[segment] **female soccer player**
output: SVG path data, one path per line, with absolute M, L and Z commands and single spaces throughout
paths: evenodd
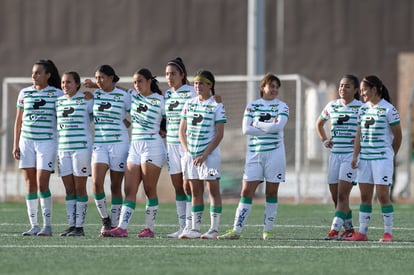
M 104 236 L 117 237 L 128 237 L 127 228 L 136 207 L 136 196 L 139 186 L 142 180 L 146 196 L 145 227 L 137 236 L 139 238 L 154 238 L 154 224 L 156 219 L 158 208 L 157 183 L 163 166 L 166 160 L 166 151 L 164 143 L 159 133 L 164 114 L 164 98 L 161 91 L 158 86 L 156 79 L 148 69 L 141 69 L 133 74 L 133 77 L 135 90 L 131 91 L 131 114 L 132 124 L 131 143 L 128 155 L 126 171 L 125 172 L 125 201 L 122 207 L 119 223 L 117 227 L 109 231 L 104 231 Z
M 69 228 L 63 231 L 59 236 L 84 236 L 83 226 L 85 221 L 88 205 L 88 198 L 86 186 L 88 177 L 91 173 L 91 164 L 92 142 L 90 124 L 90 120 L 93 110 L 93 100 L 86 100 L 84 94 L 79 91 L 81 84 L 80 75 L 76 72 L 65 72 L 62 76 L 62 89 L 65 95 L 60 97 L 56 103 L 58 140 L 58 170 L 66 190 L 66 210 Z
M 344 240 L 351 241 L 368 241 L 367 233 L 372 214 L 372 201 L 374 190 L 374 186 L 379 201 L 381 205 L 381 209 L 384 226 L 384 232 L 383 237 L 378 241 L 383 242 L 392 242 L 393 238 L 392 231 L 394 222 L 394 211 L 392 203 L 390 199 L 390 188 L 392 181 L 394 170 L 394 161 L 400 147 L 402 138 L 399 113 L 391 103 L 388 90 L 382 82 L 377 76 L 372 75 L 364 77 L 360 84 L 360 92 L 364 103 L 359 110 L 358 119 L 358 127 L 355 141 L 353 157 L 351 164 L 354 169 L 357 168 L 357 179 L 361 195 L 361 200 L 359 216 L 359 231 Z
M 354 147 L 354 142 L 357 129 L 357 117 L 358 111 L 362 103 L 359 100 L 359 82 L 358 78 L 352 75 L 345 75 L 340 81 L 338 90 L 339 98 L 330 102 L 326 105 L 316 123 L 316 130 L 325 147 L 331 150 L 328 167 L 328 182 L 331 195 L 335 208 L 335 213 L 330 230 L 325 239 L 330 240 L 344 239 L 346 237 L 350 237 L 354 232 L 352 220 L 352 212 L 349 206 L 349 196 L 356 178 L 356 170 L 351 167 L 352 156 Z M 330 133 L 330 137 L 325 133 L 324 125 L 329 119 L 331 126 Z M 339 232 L 343 225 L 345 230 L 339 237 Z
M 93 109 L 94 125 L 94 141 L 92 157 L 92 172 L 93 194 L 94 200 L 103 223 L 101 234 L 118 225 L 120 213 L 123 201 L 122 198 L 122 184 L 129 146 L 129 139 L 127 127 L 124 122 L 126 115 L 130 110 L 130 106 L 131 102 L 129 93 L 119 89 L 115 85 L 119 79 L 112 67 L 108 65 L 101 65 L 95 73 L 96 83 L 99 89 L 94 92 L 94 105 Z M 108 215 L 106 203 L 106 196 L 104 190 L 104 183 L 106 174 L 108 169 L 110 170 L 111 188 L 112 201 L 111 210 L 111 216 Z
M 280 79 L 275 75 L 268 73 L 263 78 L 260 85 L 260 90 L 261 98 L 250 103 L 246 107 L 243 120 L 243 134 L 248 135 L 248 143 L 242 187 L 241 196 L 235 215 L 233 229 L 218 237 L 220 239 L 239 239 L 241 235 L 244 225 L 250 213 L 254 194 L 259 184 L 265 181 L 266 187 L 266 200 L 264 212 L 264 226 L 262 236 L 264 240 L 271 238 L 273 226 L 277 216 L 279 183 L 285 181 L 286 165 L 286 160 L 284 142 L 284 134 L 283 130 L 288 120 L 289 110 L 287 104 L 277 98 L 281 84 Z
M 167 236 L 171 238 L 176 238 L 183 233 L 184 229 L 187 231 L 191 229 L 191 191 L 187 183 L 183 178 L 181 162 L 181 158 L 184 154 L 178 135 L 181 112 L 185 102 L 189 99 L 197 96 L 193 86 L 188 85 L 187 74 L 186 68 L 181 58 L 177 57 L 167 63 L 165 75 L 169 88 L 165 93 L 166 131 L 167 129 L 166 139 L 168 158 L 168 170 L 175 192 L 176 207 L 179 226 L 179 230 Z
M 33 85 L 20 91 L 17 102 L 17 108 L 14 131 L 13 157 L 19 161 L 19 167 L 22 171 L 26 184 L 27 189 L 26 202 L 28 215 L 31 226 L 29 230 L 23 233 L 24 236 L 52 236 L 51 222 L 52 214 L 52 200 L 49 185 L 50 175 L 54 168 L 56 156 L 57 139 L 56 128 L 56 116 L 55 101 L 64 93 L 60 90 L 61 82 L 59 73 L 54 63 L 50 60 L 40 60 L 33 65 L 32 72 L 32 77 Z M 40 192 L 40 202 L 43 221 L 43 227 L 41 230 L 38 223 L 38 192 Z
M 217 103 L 213 96 L 215 93 L 215 80 L 213 74 L 205 69 L 196 73 L 194 79 L 194 86 L 198 96 L 187 101 L 183 108 L 181 116 L 182 117 L 179 129 L 179 137 L 185 153 L 182 158 L 184 177 L 189 182 L 191 190 L 192 202 L 191 214 L 192 218 L 192 230 L 184 232 L 178 237 L 181 239 L 192 239 L 196 238 L 209 239 L 216 239 L 218 235 L 218 230 L 222 209 L 222 203 L 220 191 L 219 180 L 221 173 L 221 154 L 219 146 L 224 134 L 224 124 L 227 120 L 225 111 L 222 103 Z M 204 183 L 206 183 L 210 197 L 210 215 L 211 221 L 209 230 L 205 233 L 201 235 L 201 221 L 204 208 L 203 196 L 204 190 Z

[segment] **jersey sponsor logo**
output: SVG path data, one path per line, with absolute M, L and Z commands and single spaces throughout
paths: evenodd
M 203 121 L 203 116 L 200 114 L 197 115 L 196 114 L 192 120 L 192 125 L 195 126 L 199 123 Z
M 43 99 L 35 99 L 33 106 L 33 109 L 38 109 L 42 106 L 46 105 L 46 101 Z
M 148 110 L 148 106 L 142 103 L 140 103 L 136 110 L 138 113 L 145 112 Z
M 375 124 L 375 119 L 372 117 L 367 117 L 367 118 L 364 125 L 364 126 L 367 130 L 370 126 Z
M 344 125 L 342 124 L 350 119 L 350 116 L 348 115 L 340 115 L 337 121 L 337 124 L 342 125 Z
M 73 114 L 75 111 L 76 110 L 72 107 L 65 107 L 62 113 L 63 118 L 64 117 L 68 117 L 70 115 L 68 114 Z
M 173 111 L 174 109 L 175 108 L 179 106 L 179 102 L 177 101 L 173 101 L 169 104 L 168 109 L 168 111 Z
M 110 102 L 102 102 L 98 108 L 99 111 L 104 111 L 106 109 L 110 109 L 112 105 L 111 106 Z
M 265 114 L 261 114 L 259 118 L 259 121 L 264 122 L 270 119 L 271 119 L 271 114 L 267 113 Z

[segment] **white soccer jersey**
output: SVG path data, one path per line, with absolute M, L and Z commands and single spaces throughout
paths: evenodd
M 34 86 L 30 86 L 23 89 L 19 92 L 16 108 L 23 110 L 22 126 L 21 133 L 21 138 L 28 140 L 40 141 L 45 140 L 52 140 L 56 138 L 56 116 L 55 103 L 58 98 L 64 94 L 61 90 L 51 86 L 49 86 L 41 90 L 36 90 Z
M 361 107 L 362 103 L 361 101 L 354 99 L 353 101 L 346 105 L 339 99 L 329 102 L 323 110 L 320 116 L 323 121 L 326 121 L 330 119 L 331 125 L 331 138 L 333 143 L 333 147 L 331 148 L 331 152 L 334 153 L 344 154 L 345 153 L 352 153 L 354 149 L 354 142 L 357 129 L 357 120 L 359 108 Z
M 182 119 L 185 119 L 187 123 L 187 131 L 186 131 L 188 151 L 190 155 L 195 156 L 201 155 L 215 136 L 215 125 L 218 123 L 226 123 L 227 121 L 225 110 L 223 104 L 215 101 L 214 97 L 210 97 L 208 100 L 202 101 L 197 97 L 190 99 L 184 104 L 182 112 Z
M 90 117 L 93 110 L 93 100 L 85 100 L 84 93 L 78 92 L 70 98 L 66 96 L 59 97 L 58 101 L 56 102 L 57 122 L 57 128 L 59 140 L 58 141 L 58 151 L 68 151 L 86 149 L 90 149 L 92 140 L 91 138 Z
M 93 109 L 94 125 L 94 143 L 97 144 L 125 143 L 129 143 L 128 130 L 124 123 L 124 119 L 126 118 L 126 113 L 130 111 L 130 105 L 131 103 L 130 94 L 122 90 L 115 88 L 112 92 L 107 92 L 100 90 L 95 91 L 94 96 L 94 105 Z
M 167 133 L 166 140 L 168 144 L 180 144 L 180 141 L 178 135 L 179 128 L 181 116 L 181 112 L 183 108 L 184 104 L 188 99 L 193 98 L 197 96 L 193 86 L 187 85 L 183 85 L 176 91 L 169 89 L 165 92 L 165 103 L 166 125 Z
M 243 132 L 249 136 L 247 146 L 249 152 L 262 152 L 274 150 L 284 145 L 283 136 L 284 138 L 284 133 L 283 129 L 289 117 L 289 109 L 286 103 L 278 99 L 270 100 L 265 100 L 261 98 L 248 104 L 244 112 L 243 125 Z M 280 122 L 278 123 L 273 122 L 276 118 Z M 265 129 L 269 127 L 269 131 Z
M 165 114 L 164 104 L 164 96 L 154 93 L 148 96 L 144 96 L 135 90 L 131 92 L 131 111 L 130 111 L 132 122 L 132 126 L 131 141 L 147 140 L 149 139 L 153 140 L 155 139 L 152 135 L 159 135 L 160 125 L 162 119 Z
M 373 106 L 368 102 L 362 105 L 359 112 L 358 119 L 358 123 L 361 129 L 360 146 L 361 144 L 360 155 L 360 160 L 373 160 L 388 159 L 394 157 L 394 152 L 392 147 L 393 135 L 390 126 L 396 125 L 400 123 L 400 119 L 399 114 L 395 107 L 390 103 L 383 99 L 379 103 Z

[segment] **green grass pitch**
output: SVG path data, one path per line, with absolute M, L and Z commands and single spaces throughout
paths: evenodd
M 379 243 L 378 239 L 382 236 L 383 228 L 378 202 L 373 205 L 374 210 L 368 235 L 369 242 L 323 241 L 329 229 L 334 211 L 332 205 L 308 204 L 280 204 L 274 234 L 274 239 L 265 241 L 261 239 L 263 212 L 263 204 L 254 202 L 253 209 L 243 233 L 243 238 L 239 240 L 181 240 L 169 239 L 165 236 L 177 229 L 175 203 L 160 203 L 155 231 L 156 239 L 138 239 L 134 236 L 144 227 L 144 204 L 139 202 L 128 230 L 129 238 L 97 238 L 101 226 L 97 211 L 94 204 L 90 204 L 85 229 L 86 237 L 60 237 L 59 233 L 67 227 L 64 204 L 55 202 L 53 206 L 53 237 L 24 237 L 20 234 L 29 228 L 25 202 L 14 203 L 0 203 L 0 269 L 2 274 L 191 274 L 412 274 L 414 267 L 414 204 L 395 204 L 394 243 Z M 219 231 L 223 233 L 232 226 L 236 203 L 225 203 Z M 207 230 L 210 222 L 209 214 L 206 210 L 203 217 L 203 230 Z M 358 227 L 358 204 L 352 204 L 354 223 Z

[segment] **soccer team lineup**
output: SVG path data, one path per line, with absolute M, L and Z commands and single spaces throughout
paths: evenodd
M 83 81 L 76 71 L 60 72 L 52 60 L 37 60 L 32 67 L 32 85 L 19 91 L 14 131 L 13 154 L 26 185 L 25 197 L 29 226 L 22 236 L 43 236 L 84 237 L 86 215 L 99 215 L 103 224 L 100 231 L 87 233 L 104 238 L 128 237 L 128 229 L 137 206 L 137 194 L 141 185 L 145 195 L 144 227 L 137 233 L 136 238 L 154 238 L 159 206 L 157 187 L 163 165 L 167 166 L 170 181 L 175 193 L 176 230 L 162 237 L 177 239 L 213 239 L 236 240 L 241 238 L 252 210 L 254 196 L 260 184 L 265 190 L 262 231 L 260 238 L 264 240 L 274 239 L 274 230 L 279 208 L 278 192 L 280 183 L 286 180 L 286 156 L 284 140 L 284 129 L 289 119 L 289 105 L 278 98 L 281 81 L 274 73 L 265 73 L 258 87 L 261 97 L 245 104 L 241 123 L 242 133 L 247 141 L 240 195 L 231 228 L 220 229 L 223 207 L 220 180 L 222 174 L 220 145 L 227 120 L 225 108 L 226 103 L 215 89 L 216 80 L 212 71 L 199 69 L 193 76 L 193 83 L 189 82 L 186 68 L 182 59 L 178 57 L 167 61 L 164 74 L 169 89 L 162 91 L 156 78 L 148 68 L 141 68 L 132 74 L 133 89 L 126 89 L 117 85 L 119 77 L 110 65 L 99 65 L 95 72 L 95 78 Z M 384 233 L 378 242 L 393 242 L 394 209 L 389 190 L 395 179 L 395 161 L 402 139 L 399 113 L 392 104 L 385 84 L 374 74 L 359 79 L 347 73 L 338 80 L 337 99 L 330 101 L 321 111 L 314 128 L 329 156 L 326 177 L 333 206 L 331 224 L 326 223 L 327 233 L 323 240 L 368 241 L 368 231 L 373 213 L 374 193 L 380 207 Z M 55 165 L 64 188 L 67 228 L 60 232 L 52 231 L 52 194 L 48 185 Z M 360 193 L 358 217 L 353 217 L 350 205 L 351 188 L 358 188 Z M 110 176 L 110 194 L 105 193 L 104 182 Z M 93 198 L 96 209 L 88 209 L 89 195 Z M 87 193 L 87 179 L 91 178 L 92 194 Z M 203 231 L 206 217 L 210 217 L 208 230 Z M 209 205 L 205 200 L 205 190 L 209 199 Z M 82 86 L 93 91 L 82 91 Z

